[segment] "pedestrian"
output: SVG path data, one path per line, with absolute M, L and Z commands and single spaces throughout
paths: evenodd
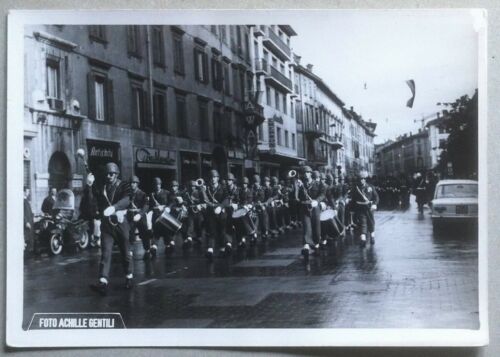
M 34 237 L 33 233 L 34 225 L 34 217 L 31 206 L 30 201 L 30 188 L 25 186 L 24 187 L 24 245 L 24 249 L 27 254 L 31 254 L 34 249 Z
M 46 196 L 42 204 L 41 210 L 44 214 L 49 216 L 52 214 L 52 210 L 55 202 L 57 193 L 57 189 L 53 187 L 49 190 L 49 193 L 47 197 Z
M 375 189 L 371 184 L 367 183 L 367 171 L 360 172 L 360 173 L 352 191 L 352 209 L 354 213 L 354 221 L 356 226 L 357 232 L 360 237 L 360 244 L 363 248 L 366 245 L 367 235 L 370 234 L 370 243 L 375 244 L 375 219 L 373 213 L 377 208 L 379 201 L 378 195 Z
M 112 251 L 114 243 L 118 246 L 125 275 L 125 289 L 132 289 L 133 267 L 132 257 L 129 251 L 129 223 L 125 216 L 130 204 L 130 184 L 123 182 L 118 178 L 120 172 L 117 164 L 113 162 L 106 163 L 106 182 L 103 188 L 97 191 L 97 202 L 102 221 L 101 226 L 101 256 L 99 265 L 98 282 L 90 285 L 91 289 L 102 295 L 107 295 L 109 276 L 112 260 Z M 93 186 L 95 182 L 94 174 L 88 173 L 86 182 L 87 186 Z M 93 190 L 86 190 L 86 194 L 91 194 Z

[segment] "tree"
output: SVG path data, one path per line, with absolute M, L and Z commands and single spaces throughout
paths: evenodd
M 438 169 L 442 172 L 447 172 L 447 166 L 449 161 L 452 165 L 454 177 L 459 178 L 477 178 L 478 168 L 478 92 L 477 88 L 472 98 L 467 95 L 462 96 L 452 103 L 437 103 L 448 107 L 442 111 L 444 119 L 440 125 L 440 127 L 445 129 L 449 136 L 441 154 L 438 165 Z

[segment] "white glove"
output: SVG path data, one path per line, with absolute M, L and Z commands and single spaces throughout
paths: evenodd
M 133 220 L 134 222 L 138 222 L 141 218 L 141 215 L 140 214 L 136 214 L 135 216 L 134 214 Z
M 165 212 L 170 213 L 171 212 L 171 208 L 169 207 L 162 206 L 164 207 L 164 211 L 167 211 Z
M 178 195 L 177 200 L 178 204 L 182 204 L 183 202 L 183 198 L 179 196 Z
M 232 205 L 231 205 L 234 211 L 236 211 L 238 209 L 238 205 L 233 203 Z
M 373 204 L 372 203 L 371 210 L 375 211 L 373 210 L 377 210 L 377 205 Z
M 201 204 L 197 204 L 199 205 L 196 205 L 197 210 L 200 211 L 201 211 L 202 207 Z
M 165 209 L 165 205 L 159 205 L 158 208 L 159 211 L 164 211 Z
M 321 202 L 320 205 L 321 210 L 324 211 L 326 208 L 326 204 L 323 202 Z
M 86 182 L 88 186 L 92 186 L 95 180 L 95 176 L 91 173 L 88 173 L 87 177 Z
M 318 201 L 314 200 L 312 200 L 311 203 L 311 207 L 313 207 L 314 208 L 318 206 Z
M 103 215 L 107 217 L 113 215 L 115 212 L 116 211 L 114 206 L 110 206 L 108 207 L 104 210 Z

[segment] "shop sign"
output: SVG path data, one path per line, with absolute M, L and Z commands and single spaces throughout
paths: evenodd
M 108 161 L 116 161 L 114 162 L 120 161 L 119 156 L 119 152 L 120 148 L 119 143 L 94 140 L 87 140 L 88 155 L 89 159 L 96 159 Z
M 139 147 L 135 147 L 135 155 L 136 163 L 140 166 L 152 165 L 159 166 L 174 166 L 176 162 L 175 156 L 176 152 L 174 151 L 157 149 L 153 148 Z

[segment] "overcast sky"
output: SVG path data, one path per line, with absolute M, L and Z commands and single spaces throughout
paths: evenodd
M 303 16 L 301 21 L 292 16 L 290 23 L 298 34 L 292 41 L 293 51 L 302 56 L 301 64 L 313 63 L 313 69 L 347 105 L 352 107 L 366 119 L 370 118 L 378 124 L 376 144 L 395 137 L 400 134 L 417 130 L 421 123 L 413 120 L 440 111 L 437 102 L 452 101 L 464 94 L 472 95 L 477 87 L 478 74 L 477 35 L 474 29 L 474 17 L 467 11 L 457 11 L 445 13 L 441 11 L 349 11 L 316 13 L 312 16 Z M 406 83 L 407 79 L 414 79 L 416 86 L 416 98 L 412 109 L 405 106 L 412 94 Z

